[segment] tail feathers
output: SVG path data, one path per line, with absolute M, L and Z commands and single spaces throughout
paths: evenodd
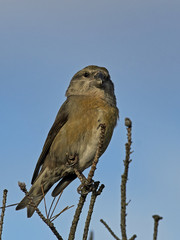
M 52 193 L 52 196 L 55 197 L 67 187 L 73 180 L 77 177 L 76 174 L 70 174 L 66 176 L 62 178 L 62 179 L 57 185 L 54 189 Z
M 59 178 L 53 178 L 52 172 L 47 169 L 45 169 L 39 176 L 34 183 L 31 188 L 27 196 L 24 197 L 21 202 L 17 205 L 16 210 L 19 210 L 24 208 L 27 207 L 27 216 L 30 217 L 32 216 L 35 210 L 34 207 L 29 205 L 30 201 L 31 198 L 33 202 L 37 207 L 43 198 L 43 195 L 45 195 L 55 182 L 59 180 Z
M 35 210 L 35 208 L 33 206 L 29 205 L 31 201 L 32 198 L 32 200 L 36 207 L 37 207 L 43 198 L 43 194 L 33 197 L 29 196 L 25 196 L 19 204 L 17 205 L 16 210 L 19 210 L 24 208 L 27 207 L 27 217 L 30 218 L 33 214 Z
M 34 207 L 29 205 L 28 207 L 27 205 L 27 217 L 30 218 L 33 214 L 35 212 L 35 208 Z M 38 196 L 37 195 L 34 199 L 33 197 L 33 203 L 35 204 L 36 208 L 42 200 L 44 196 L 42 195 Z

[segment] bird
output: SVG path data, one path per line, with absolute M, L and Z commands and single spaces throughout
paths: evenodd
M 89 65 L 76 73 L 72 78 L 66 92 L 66 99 L 60 108 L 53 124 L 48 134 L 38 160 L 33 174 L 31 183 L 32 185 L 28 193 L 17 206 L 16 211 L 27 207 L 27 217 L 30 218 L 36 209 L 28 203 L 30 198 L 37 207 L 44 196 L 55 183 L 57 184 L 52 192 L 52 196 L 55 197 L 58 195 L 77 177 L 71 164 L 67 164 L 69 160 L 74 160 L 78 155 L 78 162 L 75 164 L 78 171 L 82 172 L 87 168 L 91 166 L 97 149 L 101 129 L 100 126 L 102 124 L 106 125 L 105 130 L 103 144 L 100 155 L 102 155 L 108 146 L 119 117 L 119 111 L 116 102 L 116 97 L 114 91 L 114 85 L 108 71 L 105 67 L 101 67 L 93 65 Z

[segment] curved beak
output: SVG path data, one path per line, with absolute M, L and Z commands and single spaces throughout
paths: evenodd
M 102 79 L 100 80 L 104 81 L 105 77 L 104 73 L 103 73 L 100 71 L 96 73 L 94 77 L 96 79 Z

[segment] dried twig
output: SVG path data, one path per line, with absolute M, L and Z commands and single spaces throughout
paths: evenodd
M 128 178 L 128 173 L 129 165 L 132 160 L 130 160 L 131 148 L 132 141 L 131 139 L 131 135 L 132 123 L 130 119 L 129 118 L 125 118 L 125 125 L 127 128 L 127 137 L 128 141 L 125 145 L 126 149 L 126 156 L 124 162 L 124 172 L 122 176 L 121 177 L 121 222 L 120 224 L 122 236 L 122 240 L 127 240 L 126 227 L 126 208 L 130 201 L 128 202 L 126 202 L 126 186 Z M 107 224 L 103 219 L 99 220 L 101 221 L 111 234 L 115 239 L 120 240 L 120 238 L 116 236 L 109 226 Z M 134 235 L 128 240 L 134 240 L 136 237 L 136 235 Z
M 128 240 L 134 240 L 137 236 L 135 234 Z
M 61 212 L 54 216 L 50 219 L 51 223 L 53 221 L 64 212 L 68 210 L 73 207 L 75 206 L 73 204 L 72 206 L 68 207 L 70 206 L 66 206 Z
M 26 184 L 22 182 L 18 182 L 18 186 L 20 187 L 21 191 L 22 191 L 26 194 L 24 195 L 28 195 L 28 190 L 27 192 Z
M 95 172 L 96 168 L 103 144 L 104 136 L 106 127 L 105 124 L 101 124 L 99 127 L 101 128 L 100 134 L 99 141 L 94 159 L 89 173 L 88 176 L 87 180 L 85 179 L 83 174 L 82 174 L 74 167 L 76 175 L 80 180 L 81 182 L 85 182 L 85 183 L 80 185 L 78 188 L 79 189 L 81 187 L 81 191 L 77 191 L 81 194 L 78 205 L 76 209 L 75 213 L 70 230 L 69 236 L 68 240 L 72 240 L 74 239 L 76 230 L 80 215 L 86 199 L 87 195 L 90 192 L 86 190 L 89 188 L 87 187 L 86 183 L 91 183 Z M 81 186 L 82 185 L 82 188 Z
M 86 199 L 87 195 L 87 194 L 85 195 L 81 194 L 78 205 L 76 209 L 74 217 L 72 223 L 69 235 L 68 240 L 74 240 L 76 230 L 80 215 Z
M 52 201 L 49 209 L 47 218 L 49 218 L 52 207 L 56 198 L 55 196 Z
M 87 177 L 88 182 L 91 182 L 94 175 L 95 169 L 96 171 L 96 166 L 98 162 L 102 149 L 104 140 L 104 136 L 106 128 L 105 124 L 100 124 L 101 131 L 100 134 L 99 141 L 97 149 L 92 165 L 88 175 L 88 179 Z
M 83 240 L 86 240 L 88 235 L 89 227 L 91 219 L 92 214 L 94 207 L 94 206 L 97 196 L 101 194 L 103 189 L 105 186 L 102 184 L 99 188 L 98 190 L 99 182 L 95 182 L 94 184 L 94 188 L 92 192 L 89 208 L 88 214 L 86 220 L 84 229 Z
M 41 189 L 43 194 L 44 204 L 45 208 L 46 218 L 48 218 L 47 208 L 45 196 L 44 191 L 43 185 L 41 185 Z
M 120 240 L 120 237 L 119 239 L 108 225 L 102 218 L 100 221 L 100 222 L 104 224 L 104 225 L 110 233 L 116 240 Z
M 158 215 L 154 215 L 152 216 L 154 219 L 154 227 L 153 240 L 157 240 L 158 227 L 159 221 L 159 220 L 164 219 Z
M 20 203 L 16 203 L 14 204 L 6 205 L 5 208 L 6 208 L 18 205 Z M 1 210 L 3 207 L 0 207 Z
M 1 240 L 2 233 L 3 227 L 3 223 L 5 212 L 6 205 L 7 195 L 8 190 L 6 189 L 4 189 L 3 194 L 2 209 L 0 221 L 0 240 Z
M 121 177 L 121 222 L 120 226 L 121 228 L 122 240 L 127 240 L 126 225 L 126 215 L 127 217 L 126 210 L 126 205 L 127 207 L 126 198 L 126 186 L 128 178 L 128 173 L 129 165 L 131 161 L 130 158 L 131 150 L 131 146 L 132 142 L 131 137 L 132 123 L 130 119 L 128 118 L 126 118 L 125 121 L 125 125 L 127 128 L 127 137 L 128 141 L 125 145 L 126 149 L 126 156 L 124 162 L 124 172 Z M 132 235 L 134 236 L 130 239 L 135 239 L 136 235 Z
M 50 216 L 50 220 L 51 219 L 56 208 L 62 194 L 62 191 L 59 195 L 59 196 L 56 202 L 54 207 Z M 55 197 L 53 200 L 54 202 Z M 47 214 L 50 214 L 50 210 L 49 213 Z
M 81 172 L 76 168 L 74 166 L 74 171 L 76 175 L 79 179 L 81 183 L 81 185 L 77 188 L 79 189 L 78 191 L 79 193 L 81 189 L 84 185 L 88 185 L 90 183 L 88 181 L 82 172 Z
M 57 238 L 59 240 L 63 240 L 59 233 L 57 231 L 54 225 L 50 220 L 45 218 L 44 216 L 37 207 L 34 203 L 31 197 L 29 197 L 28 195 L 28 191 L 27 191 L 25 183 L 18 182 L 18 184 L 20 188 L 26 195 L 27 196 L 28 196 L 29 202 L 29 205 L 33 207 L 34 207 L 35 210 L 40 217 L 48 226 Z

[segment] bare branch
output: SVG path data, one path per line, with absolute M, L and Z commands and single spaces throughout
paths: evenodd
M 127 240 L 126 227 L 126 208 L 130 202 L 130 199 L 127 203 L 126 200 L 126 186 L 128 178 L 128 174 L 129 164 L 132 160 L 130 159 L 131 149 L 132 140 L 131 139 L 131 133 L 132 123 L 130 119 L 126 117 L 125 121 L 125 125 L 127 128 L 127 137 L 128 141 L 125 145 L 126 149 L 126 156 L 124 162 L 124 172 L 122 176 L 121 177 L 121 224 L 120 222 L 122 236 L 122 240 Z M 101 221 L 111 234 L 116 240 L 120 240 L 120 238 L 114 234 L 114 233 L 111 229 L 103 219 L 99 220 Z M 134 240 L 136 237 L 136 235 L 134 235 L 128 240 Z
M 56 198 L 55 196 L 52 201 L 49 209 L 47 218 L 50 218 L 50 215 L 52 207 Z
M 121 177 L 121 222 L 120 226 L 121 228 L 122 240 L 127 240 L 126 225 L 126 215 L 127 217 L 126 208 L 127 205 L 126 200 L 126 186 L 128 178 L 128 173 L 129 165 L 131 161 L 130 158 L 131 150 L 131 146 L 132 142 L 131 137 L 132 123 L 130 119 L 128 118 L 126 118 L 125 121 L 125 125 L 127 128 L 127 137 L 128 141 L 125 145 L 126 151 L 126 156 L 124 162 L 124 172 Z M 135 236 L 134 234 L 133 238 Z
M 78 187 L 78 191 L 81 195 L 79 201 L 72 223 L 70 231 L 68 240 L 74 240 L 77 226 L 81 212 L 85 202 L 87 196 L 91 189 L 89 186 L 89 185 L 92 181 L 96 168 L 103 144 L 104 137 L 106 126 L 105 128 L 105 124 L 100 124 L 101 131 L 100 134 L 99 141 L 94 159 L 87 179 L 84 176 L 84 175 L 77 170 L 76 167 L 74 167 L 76 175 L 80 180 L 83 183 Z
M 133 240 L 138 236 L 134 234 L 129 240 Z
M 82 211 L 82 209 L 84 205 L 87 195 L 88 194 L 84 195 L 81 194 L 78 205 L 76 209 L 74 217 L 72 223 L 69 235 L 68 240 L 74 240 L 76 230 L 80 215 Z
M 34 207 L 35 210 L 39 216 L 47 225 L 51 230 L 57 238 L 59 240 L 63 240 L 59 233 L 57 231 L 54 225 L 50 220 L 45 218 L 44 216 L 37 207 L 34 203 L 31 197 L 28 196 L 28 191 L 27 191 L 25 183 L 18 182 L 18 184 L 20 188 L 25 194 L 28 197 L 29 201 L 29 205 L 33 207 Z
M 81 172 L 76 168 L 74 166 L 74 170 L 76 175 L 79 179 L 81 183 L 81 184 L 78 188 L 78 193 L 80 193 L 81 189 L 82 187 L 83 189 L 84 185 L 89 185 L 89 182 L 88 181 L 82 172 Z
M 118 238 L 108 225 L 102 218 L 100 221 L 100 222 L 104 224 L 104 225 L 110 233 L 116 240 L 120 240 L 120 238 Z
M 56 202 L 54 207 L 50 216 L 50 220 L 51 219 L 56 208 L 62 194 L 62 191 L 59 195 L 59 196 Z M 48 214 L 50 214 L 50 209 L 49 212 Z M 54 199 L 55 199 L 54 197 L 53 201 L 54 203 Z M 51 204 L 51 206 L 52 206 L 52 205 Z
M 1 215 L 0 226 L 0 240 L 1 240 L 2 233 L 3 227 L 3 223 L 5 212 L 6 205 L 7 195 L 8 190 L 6 189 L 4 189 L 3 194 L 2 209 Z
M 46 218 L 48 218 L 47 208 L 45 196 L 44 191 L 43 185 L 41 185 L 41 189 L 43 194 L 44 204 L 45 208 Z
M 102 184 L 99 188 L 98 190 L 99 182 L 95 182 L 94 184 L 94 188 L 92 192 L 89 208 L 89 209 L 86 220 L 84 229 L 83 240 L 86 240 L 88 235 L 89 227 L 91 219 L 92 214 L 93 212 L 94 206 L 97 196 L 101 194 L 103 189 L 105 186 Z
M 163 219 L 163 218 L 158 215 L 154 215 L 152 216 L 154 219 L 154 227 L 153 240 L 157 240 L 158 226 L 160 220 Z
M 14 204 L 6 205 L 5 208 L 6 208 L 18 205 L 20 203 L 16 203 Z M 0 207 L 1 210 L 3 207 Z
M 54 216 L 50 219 L 51 223 L 53 221 L 58 217 L 64 212 L 68 210 L 73 207 L 75 206 L 73 204 L 72 206 L 68 207 L 70 206 L 66 206 L 61 212 Z
M 88 176 L 87 180 L 90 182 L 91 182 L 94 175 L 95 169 L 96 171 L 96 166 L 98 162 L 101 152 L 104 140 L 104 136 L 106 128 L 105 124 L 100 124 L 101 131 L 100 134 L 98 146 L 94 159 L 94 160 L 89 173 Z

